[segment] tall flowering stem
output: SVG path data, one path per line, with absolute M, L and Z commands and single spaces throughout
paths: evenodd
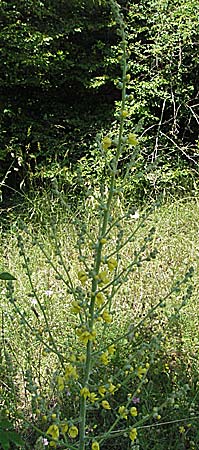
M 114 157 L 107 197 L 104 205 L 102 216 L 102 220 L 99 221 L 98 241 L 94 258 L 94 273 L 95 275 L 92 280 L 92 289 L 90 301 L 89 316 L 88 324 L 89 330 L 92 333 L 94 329 L 94 319 L 95 301 L 98 284 L 98 276 L 100 269 L 102 257 L 103 239 L 107 232 L 109 220 L 115 194 L 116 178 L 119 160 L 122 150 L 122 140 L 124 127 L 125 115 L 126 84 L 127 66 L 127 51 L 126 44 L 127 46 L 125 31 L 125 25 L 120 14 L 119 7 L 115 1 L 111 1 L 110 4 L 119 26 L 121 38 L 122 55 L 122 96 L 118 140 L 115 157 Z M 85 448 L 86 411 L 86 398 L 82 395 L 80 399 L 80 418 L 79 441 L 79 450 L 84 450 Z M 92 351 L 93 343 L 90 339 L 87 344 L 84 376 L 83 383 L 84 388 L 88 386 L 92 360 Z

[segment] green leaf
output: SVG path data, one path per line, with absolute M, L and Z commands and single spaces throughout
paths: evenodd
M 1 273 L 0 274 L 0 279 L 3 280 L 8 280 L 8 281 L 12 280 L 16 280 L 16 278 L 14 276 L 7 272 L 3 272 Z
M 20 436 L 14 431 L 10 431 L 9 434 L 9 438 L 11 442 L 15 443 L 15 445 L 20 446 L 21 446 L 25 443 L 24 442 Z
M 0 433 L 0 441 L 1 447 L 3 450 L 7 450 L 11 447 L 10 446 L 9 440 L 10 442 L 9 436 L 9 432 L 1 430 Z
M 13 428 L 13 426 L 11 422 L 7 419 L 0 419 L 0 431 L 1 433 L 1 429 L 5 429 L 8 430 Z

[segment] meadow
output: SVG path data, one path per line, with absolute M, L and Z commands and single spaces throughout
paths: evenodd
M 99 345 L 118 343 L 110 364 L 105 365 L 98 363 L 92 369 L 92 382 L 96 388 L 99 381 L 108 389 L 113 386 L 113 391 L 105 396 L 112 408 L 100 410 L 96 399 L 88 409 L 89 431 L 98 433 L 109 427 L 120 406 L 125 406 L 126 396 L 132 394 L 130 406 L 136 408 L 137 415 L 133 417 L 138 433 L 137 440 L 130 442 L 127 431 L 128 413 L 123 412 L 114 433 L 100 449 L 126 448 L 143 449 L 197 449 L 199 444 L 198 427 L 198 327 L 199 314 L 197 302 L 198 258 L 198 227 L 199 205 L 197 197 L 171 201 L 160 205 L 128 213 L 128 218 L 122 219 L 123 241 L 128 233 L 136 230 L 133 241 L 122 249 L 120 257 L 125 263 L 134 260 L 136 251 L 148 240 L 151 252 L 157 249 L 156 258 L 146 260 L 131 272 L 114 298 L 112 308 L 112 321 L 99 326 Z M 70 379 L 68 392 L 56 390 L 56 380 L 59 375 L 60 363 L 56 353 L 49 344 L 53 341 L 65 358 L 73 362 L 79 358 L 82 344 L 74 332 L 77 322 L 75 307 L 71 310 L 71 296 L 66 285 L 56 272 L 60 265 L 57 253 L 57 245 L 61 251 L 64 263 L 70 267 L 70 275 L 77 283 L 80 266 L 78 246 L 82 217 L 89 233 L 95 234 L 96 224 L 95 212 L 90 209 L 69 214 L 63 206 L 57 205 L 52 214 L 52 207 L 47 212 L 42 225 L 27 217 L 27 225 L 20 225 L 19 216 L 1 236 L 1 269 L 15 276 L 13 296 L 9 291 L 8 281 L 1 281 L 1 305 L 2 309 L 1 324 L 1 373 L 2 421 L 8 420 L 15 425 L 15 430 L 23 437 L 24 443 L 20 448 L 42 448 L 39 437 L 44 436 L 52 420 L 62 422 L 67 415 L 67 422 L 78 409 L 78 396 Z M 118 203 L 115 216 L 125 216 L 127 207 Z M 32 286 L 23 257 L 23 250 L 31 274 Z M 183 279 L 191 266 L 194 270 L 193 276 Z M 116 245 L 118 230 L 112 237 L 113 245 Z M 56 232 L 52 221 L 52 215 L 56 215 Z M 20 247 L 18 236 L 23 239 L 24 250 Z M 9 447 L 2 448 L 17 448 L 16 442 Z M 192 291 L 186 295 L 192 285 Z M 59 448 L 65 448 L 63 442 Z M 54 269 L 48 259 L 53 262 Z M 147 367 L 147 373 L 142 369 Z M 177 285 L 183 281 L 182 286 Z

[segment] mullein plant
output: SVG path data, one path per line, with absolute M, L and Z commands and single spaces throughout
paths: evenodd
M 155 257 L 156 252 L 152 247 L 154 228 L 150 230 L 139 250 L 135 251 L 133 260 L 123 261 L 123 250 L 134 240 L 136 232 L 144 226 L 148 213 L 137 215 L 138 224 L 134 229 L 124 233 L 122 227 L 125 217 L 115 217 L 114 208 L 122 188 L 117 182 L 120 162 L 126 148 L 131 147 L 132 165 L 139 145 L 138 139 L 133 130 L 125 134 L 125 124 L 128 117 L 128 96 L 126 92 L 130 78 L 127 61 L 128 52 L 124 21 L 118 4 L 111 0 L 110 2 L 121 39 L 118 58 L 122 71 L 121 79 L 118 83 L 122 93 L 121 108 L 118 120 L 118 136 L 106 135 L 101 138 L 99 145 L 106 161 L 106 179 L 102 180 L 99 193 L 95 197 L 96 204 L 95 219 L 95 230 L 91 233 L 84 222 L 80 223 L 80 230 L 77 245 L 79 260 L 79 269 L 74 280 L 70 268 L 64 259 L 56 233 L 56 224 L 52 225 L 55 249 L 59 263 L 58 268 L 55 262 L 48 254 L 45 248 L 37 239 L 33 239 L 33 244 L 39 246 L 47 262 L 55 272 L 58 282 L 64 282 L 71 297 L 70 314 L 74 317 L 72 332 L 77 343 L 73 350 L 70 346 L 65 353 L 57 343 L 49 324 L 46 310 L 41 302 L 33 281 L 29 261 L 24 248 L 23 234 L 29 232 L 25 225 L 21 224 L 23 232 L 18 239 L 18 244 L 30 285 L 32 294 L 36 300 L 36 306 L 43 318 L 48 339 L 40 331 L 36 332 L 15 301 L 13 281 L 8 281 L 8 297 L 21 320 L 43 346 L 46 353 L 55 355 L 59 362 L 53 381 L 55 390 L 56 404 L 54 411 L 48 409 L 45 400 L 34 381 L 28 382 L 32 391 L 34 416 L 31 425 L 39 436 L 34 445 L 34 449 L 51 448 L 74 450 L 99 450 L 107 447 L 109 441 L 124 436 L 129 443 L 128 448 L 136 448 L 136 443 L 139 443 L 139 431 L 149 419 L 161 420 L 160 412 L 164 404 L 144 415 L 139 413 L 139 399 L 142 388 L 148 381 L 147 375 L 157 347 L 157 341 L 153 340 L 148 351 L 145 345 L 137 360 L 132 350 L 128 357 L 128 361 L 123 370 L 114 371 L 114 362 L 118 357 L 118 347 L 123 342 L 130 348 L 131 342 L 137 339 L 139 329 L 147 319 L 151 320 L 156 309 L 165 306 L 167 298 L 180 292 L 183 285 L 188 282 L 192 274 L 192 269 L 187 273 L 182 281 L 175 284 L 165 296 L 152 306 L 143 319 L 116 337 L 110 331 L 114 324 L 114 298 L 136 268 Z M 191 294 L 190 284 L 181 303 L 185 303 Z M 102 417 L 101 426 L 92 421 L 93 417 Z M 18 416 L 23 420 L 27 420 L 22 413 Z M 104 430 L 104 416 L 108 429 Z M 126 178 L 131 168 L 128 163 Z M 99 378 L 95 375 L 99 368 L 100 374 Z M 120 396 L 120 391 L 126 394 Z M 122 404 L 117 400 L 122 398 Z

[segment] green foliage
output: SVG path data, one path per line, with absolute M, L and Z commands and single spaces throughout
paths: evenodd
M 13 443 L 16 447 L 19 447 L 24 446 L 24 442 L 17 432 L 13 430 L 13 425 L 8 419 L 4 418 L 0 418 L 0 444 L 2 449 L 4 450 L 8 450 L 12 447 Z
M 8 281 L 12 280 L 16 280 L 16 278 L 14 276 L 7 272 L 4 272 L 0 273 L 0 280 L 4 280 Z
M 2 25 L 0 35 L 1 60 L 0 65 L 2 95 L 1 100 L 1 145 L 0 152 L 2 177 L 9 172 L 4 183 L 15 187 L 47 185 L 53 177 L 60 174 L 64 186 L 64 177 L 67 192 L 73 194 L 77 179 L 76 174 L 81 158 L 85 161 L 92 159 L 94 136 L 98 130 L 110 128 L 113 115 L 113 104 L 119 97 L 118 88 L 120 51 L 118 45 L 117 28 L 108 2 L 76 1 L 58 3 L 53 1 L 42 2 L 2 1 L 1 6 Z M 137 123 L 137 132 L 140 137 L 140 149 L 142 161 L 136 175 L 132 176 L 127 188 L 129 196 L 134 195 L 138 200 L 152 193 L 174 191 L 175 186 L 180 194 L 197 186 L 197 174 L 198 152 L 197 148 L 198 130 L 197 100 L 198 86 L 197 70 L 198 66 L 197 40 L 198 32 L 198 4 L 190 1 L 177 0 L 171 3 L 157 0 L 151 2 L 142 0 L 138 3 L 120 1 L 127 25 L 130 52 L 129 69 L 131 76 L 128 87 L 129 101 L 129 131 L 132 123 Z M 166 180 L 173 179 L 173 183 Z

